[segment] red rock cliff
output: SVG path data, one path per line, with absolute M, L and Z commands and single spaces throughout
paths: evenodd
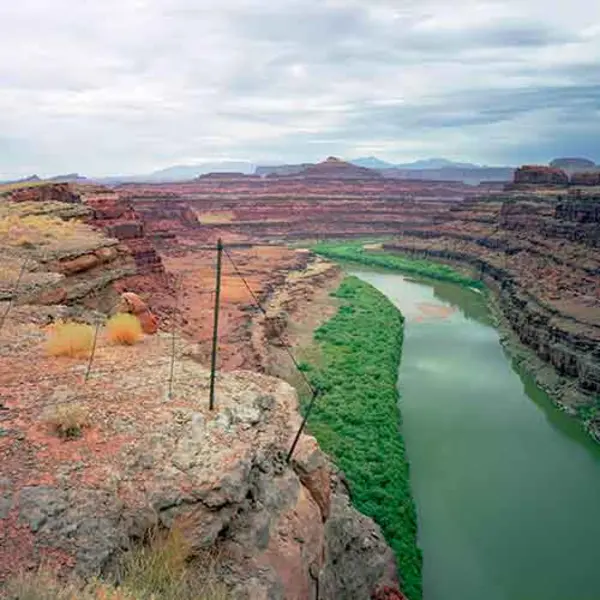
M 539 165 L 525 165 L 516 169 L 514 176 L 514 184 L 521 184 L 550 185 L 568 185 L 569 181 L 568 175 L 562 170 L 558 168 Z

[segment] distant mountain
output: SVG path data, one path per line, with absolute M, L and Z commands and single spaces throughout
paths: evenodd
M 194 165 L 178 165 L 159 170 L 152 173 L 147 176 L 147 181 L 159 181 L 163 182 L 184 181 L 189 181 L 201 175 L 213 172 L 217 173 L 222 172 L 232 172 L 248 174 L 254 173 L 255 167 L 252 163 L 244 161 L 223 161 L 225 162 L 205 163 L 201 163 Z
M 367 157 L 363 157 L 351 160 L 349 162 L 357 166 L 373 169 L 380 169 L 393 168 L 395 165 L 372 156 Z
M 84 182 L 88 180 L 86 177 L 82 176 L 77 173 L 71 173 L 69 174 L 60 175 L 44 179 L 46 181 L 56 183 L 80 182 Z
M 438 157 L 416 160 L 415 162 L 395 164 L 385 161 L 373 156 L 369 156 L 351 160 L 350 163 L 360 166 L 380 170 L 392 168 L 420 170 L 431 169 L 470 169 L 489 168 L 477 164 L 466 162 L 457 162 L 444 158 Z
M 481 167 L 475 163 L 456 162 L 443 158 L 429 158 L 427 159 L 418 160 L 413 162 L 394 165 L 395 168 L 406 169 L 439 169 L 446 168 L 469 169 L 475 169 Z
M 513 180 L 514 168 L 510 167 L 481 167 L 477 166 L 468 168 L 448 167 L 436 169 L 432 168 L 428 169 L 402 168 L 387 169 L 380 171 L 385 177 L 390 178 L 408 179 L 430 181 L 447 181 L 462 182 L 469 185 L 477 185 L 483 182 L 509 182 Z
M 583 171 L 595 171 L 598 167 L 592 160 L 585 158 L 566 157 L 564 158 L 556 158 L 549 163 L 550 167 L 559 168 L 570 174 Z
M 299 174 L 314 163 L 302 163 L 300 164 L 291 164 L 269 165 L 257 166 L 255 172 L 256 175 L 263 176 L 271 176 L 273 175 L 282 176 Z
M 307 179 L 363 179 L 382 178 L 381 171 L 364 167 L 330 156 L 326 160 L 319 163 L 307 163 L 292 165 L 257 166 L 255 175 L 270 177 L 287 177 Z
M 14 184 L 35 183 L 43 180 L 37 175 L 35 174 L 30 176 L 19 179 L 13 180 L 6 180 L 0 181 L 0 184 Z
M 325 161 L 309 166 L 299 174 L 300 177 L 308 179 L 366 179 L 381 178 L 381 173 L 377 170 L 362 167 L 335 157 L 330 156 Z
M 246 161 L 222 161 L 224 162 L 204 163 L 200 163 L 192 165 L 176 165 L 161 169 L 148 174 L 132 175 L 122 175 L 110 176 L 99 178 L 94 178 L 95 181 L 107 184 L 134 183 L 170 183 L 191 181 L 202 175 L 214 172 L 216 173 L 231 172 L 250 174 L 254 173 L 255 165 Z

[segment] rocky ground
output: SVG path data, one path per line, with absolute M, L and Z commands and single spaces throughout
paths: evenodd
M 43 351 L 44 331 L 40 329 L 38 311 L 21 306 L 3 332 L 1 388 L 3 407 L 0 417 L 0 455 L 2 467 L 0 506 L 0 577 L 5 577 L 19 568 L 36 566 L 43 559 L 58 570 L 74 568 L 83 576 L 111 570 L 120 554 L 157 522 L 169 528 L 175 521 L 185 523 L 185 533 L 196 550 L 217 547 L 223 559 L 218 572 L 235 598 L 313 598 L 317 580 L 322 598 L 367 598 L 377 584 L 395 584 L 394 560 L 375 524 L 352 509 L 344 485 L 312 438 L 303 435 L 291 466 L 283 460 L 299 423 L 295 391 L 283 381 L 247 371 L 218 375 L 215 411 L 208 411 L 209 372 L 190 357 L 195 353 L 185 341 L 177 340 L 172 398 L 168 396 L 171 338 L 165 334 L 146 338 L 135 347 L 111 346 L 101 338 L 90 380 L 82 384 L 86 360 L 48 358 Z M 48 415 L 64 404 L 85 410 L 87 424 L 80 439 L 62 441 L 48 424 Z M 34 362 L 40 375 L 32 380 L 27 366 Z

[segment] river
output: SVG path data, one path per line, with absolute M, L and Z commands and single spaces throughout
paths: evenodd
M 419 518 L 419 542 L 423 551 L 424 600 L 600 600 L 600 446 L 594 443 L 573 420 L 559 411 L 531 379 L 514 370 L 500 343 L 482 294 L 456 285 L 354 267 L 349 271 L 382 291 L 406 317 L 403 356 L 399 372 L 400 409 L 404 420 L 402 429 L 411 466 L 411 483 Z

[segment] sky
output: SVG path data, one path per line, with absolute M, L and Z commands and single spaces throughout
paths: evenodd
M 546 162 L 557 156 L 584 156 L 600 162 L 600 2 L 583 0 L 269 0 L 8 0 L 0 3 L 0 178 L 77 172 L 88 175 L 145 173 L 171 165 L 223 160 L 247 160 L 261 164 L 320 160 L 330 155 L 350 158 L 373 155 L 396 163 L 434 156 L 494 165 Z

